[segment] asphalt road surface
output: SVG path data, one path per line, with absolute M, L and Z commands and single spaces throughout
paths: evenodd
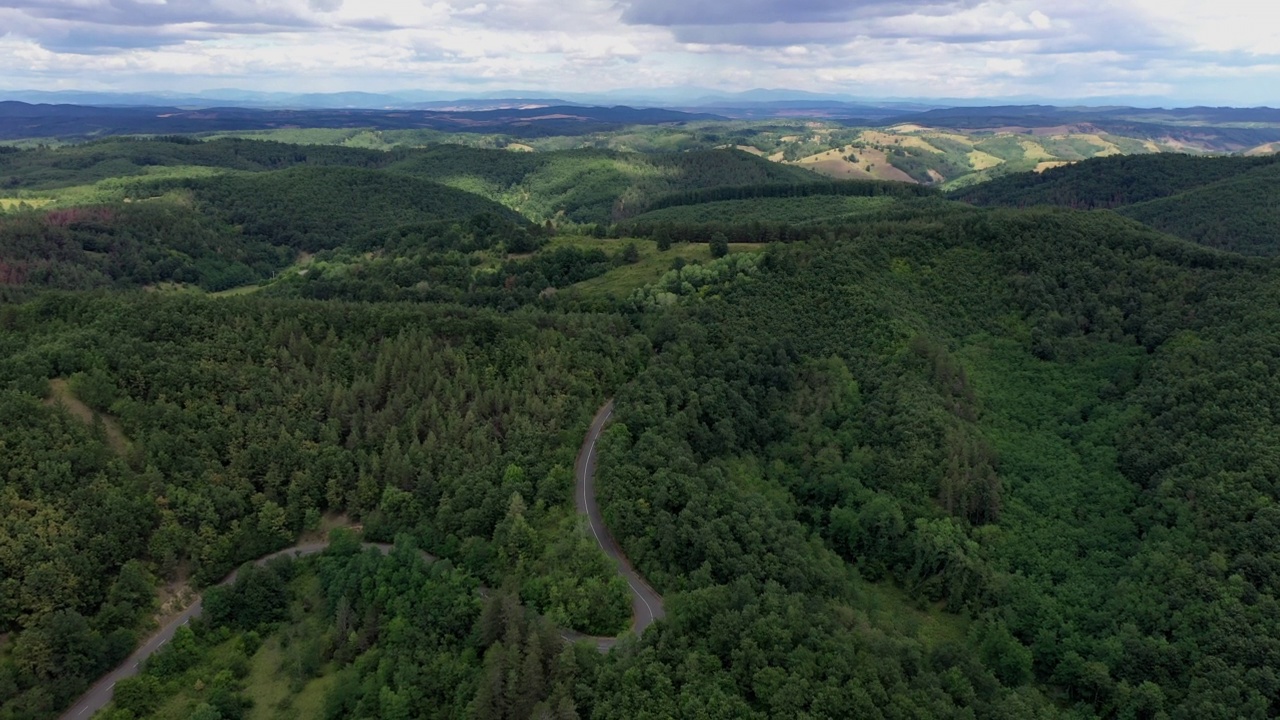
M 666 617 L 662 599 L 634 569 L 605 526 L 595 495 L 596 444 L 613 411 L 613 402 L 609 401 L 597 414 L 579 452 L 575 470 L 576 477 L 575 502 L 579 513 L 587 518 L 591 532 L 604 552 L 616 563 L 619 574 L 626 580 L 631 590 L 633 611 L 631 631 L 640 634 L 657 620 Z M 122 664 L 98 681 L 72 706 L 62 715 L 62 720 L 87 720 L 111 701 L 115 685 L 121 680 L 137 674 L 143 662 L 169 642 L 179 628 L 202 613 L 202 598 L 198 600 L 149 638 Z M 255 563 L 260 566 L 280 556 L 304 557 L 322 552 L 329 545 L 328 540 L 301 544 L 260 558 Z M 588 641 L 602 652 L 606 652 L 617 642 L 617 638 L 589 636 L 569 630 L 562 630 L 561 637 L 570 642 Z M 390 544 L 364 543 L 364 547 L 374 547 L 385 553 L 391 549 Z M 235 581 L 236 572 L 232 572 L 219 584 L 226 585 Z M 429 561 L 435 560 L 431 555 L 421 553 Z
M 90 717 L 109 703 L 113 695 L 114 688 L 118 681 L 136 675 L 144 661 L 170 641 L 178 629 L 202 613 L 202 599 L 198 598 L 193 604 L 169 622 L 145 642 L 123 663 L 96 683 L 70 708 L 62 716 L 63 720 L 83 720 Z M 329 543 L 325 541 L 298 545 L 260 558 L 255 564 L 264 565 L 273 558 L 287 555 L 301 557 L 320 553 Z M 237 573 L 233 572 L 219 584 L 225 585 L 234 582 Z
M 605 525 L 598 503 L 595 490 L 596 448 L 599 438 L 613 411 L 614 405 L 611 400 L 597 414 L 579 453 L 575 469 L 576 479 L 575 502 L 578 512 L 587 518 L 591 532 L 601 548 L 617 565 L 618 572 L 627 582 L 631 590 L 633 611 L 632 631 L 639 635 L 657 620 L 665 617 L 663 600 L 635 570 Z

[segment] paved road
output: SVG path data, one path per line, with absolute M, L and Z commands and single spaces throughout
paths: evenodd
M 657 620 L 665 617 L 663 600 L 634 568 L 609 531 L 603 519 L 595 493 L 596 446 L 604 427 L 612 415 L 614 407 L 613 401 L 609 401 L 597 414 L 580 450 L 575 469 L 576 479 L 575 504 L 579 513 L 587 517 L 591 532 L 601 548 L 617 564 L 618 572 L 627 582 L 631 590 L 633 611 L 632 631 L 639 635 Z
M 656 620 L 665 617 L 662 599 L 634 569 L 606 528 L 595 497 L 594 480 L 596 461 L 595 450 L 599 437 L 614 408 L 611 401 L 598 412 L 577 458 L 575 502 L 579 512 L 587 517 L 591 531 L 604 552 L 617 563 L 619 573 L 628 583 L 632 591 L 633 618 L 631 630 L 639 635 Z M 122 664 L 101 679 L 62 715 L 62 720 L 87 720 L 109 703 L 117 682 L 137 674 L 143 662 L 170 641 L 178 629 L 202 613 L 202 599 L 198 598 L 193 604 L 149 638 Z M 321 553 L 329 545 L 328 540 L 301 544 L 260 558 L 254 563 L 260 566 L 280 556 L 304 557 Z M 569 630 L 562 630 L 561 636 L 568 642 L 590 641 L 600 652 L 607 652 L 617 642 L 617 638 L 589 636 Z M 385 554 L 393 546 L 380 543 L 362 543 L 363 547 L 376 548 Z M 233 583 L 238 573 L 232 572 L 218 584 L 225 585 Z M 436 559 L 423 551 L 422 556 L 429 562 Z
M 116 682 L 136 675 L 142 662 L 161 649 L 173 637 L 177 630 L 202 612 L 202 598 L 198 598 L 194 603 L 148 639 L 123 663 L 91 687 L 77 702 L 62 715 L 62 720 L 85 720 L 104 707 L 110 702 Z M 302 544 L 263 557 L 256 561 L 256 565 L 264 565 L 272 559 L 286 555 L 300 557 L 317 554 L 329 545 L 326 541 Z M 233 571 L 219 584 L 226 585 L 234 582 L 237 572 Z M 378 544 L 367 544 L 373 547 L 379 547 L 385 553 L 390 547 Z

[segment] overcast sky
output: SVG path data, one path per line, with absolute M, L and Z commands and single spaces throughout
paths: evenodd
M 1015 97 L 1084 98 L 1143 96 L 1236 105 L 1280 104 L 1280 2 L 1269 0 L 640 0 L 0 0 L 0 89 L 190 90 L 232 87 L 268 91 L 521 90 L 576 91 L 691 86 L 730 90 L 782 88 L 875 97 Z

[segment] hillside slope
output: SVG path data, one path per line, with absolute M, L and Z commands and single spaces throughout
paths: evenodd
M 1271 163 L 1240 175 L 1169 197 L 1123 207 L 1118 210 L 1121 214 L 1183 238 L 1208 246 L 1246 254 L 1272 256 L 1280 254 L 1280 163 Z
M 1174 154 L 1153 154 L 1099 158 L 1046 170 L 1040 173 L 1026 172 L 1002 177 L 950 193 L 952 199 L 987 206 L 1024 207 L 1039 205 L 1055 205 L 1080 209 L 1113 208 L 1166 197 L 1234 177 L 1258 168 L 1280 163 L 1280 156 L 1248 157 L 1209 157 Z
M 1280 156 L 1241 157 L 1199 157 L 1171 154 L 1096 159 L 1039 173 L 1013 175 L 951 193 L 950 198 L 980 205 L 1017 207 L 1055 205 L 1080 209 L 1111 209 L 1156 228 L 1203 245 L 1253 255 L 1276 255 L 1280 250 Z
M 388 165 L 389 169 L 435 180 L 498 200 L 536 221 L 560 218 L 585 223 L 618 221 L 644 211 L 652 199 L 674 192 L 714 187 L 778 183 L 823 182 L 823 178 L 800 168 L 783 166 L 738 150 L 711 150 L 682 153 L 641 154 L 594 150 L 575 150 L 545 153 L 521 153 L 444 145 L 406 154 L 404 158 Z

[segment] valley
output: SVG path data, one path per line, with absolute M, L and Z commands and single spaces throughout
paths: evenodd
M 418 129 L 249 129 L 45 144 L 0 153 L 0 587 L 0 719 L 464 717 L 1271 718 L 1280 708 L 1271 669 L 1280 663 L 1277 440 L 1280 339 L 1276 156 L 1262 153 L 1268 118 L 1246 128 L 1212 113 L 1144 115 L 1020 108 L 920 112 L 873 128 L 823 120 L 705 118 L 557 134 L 451 133 L 446 144 Z M 154 624 L 160 589 L 184 583 L 202 598 L 173 624 Z

